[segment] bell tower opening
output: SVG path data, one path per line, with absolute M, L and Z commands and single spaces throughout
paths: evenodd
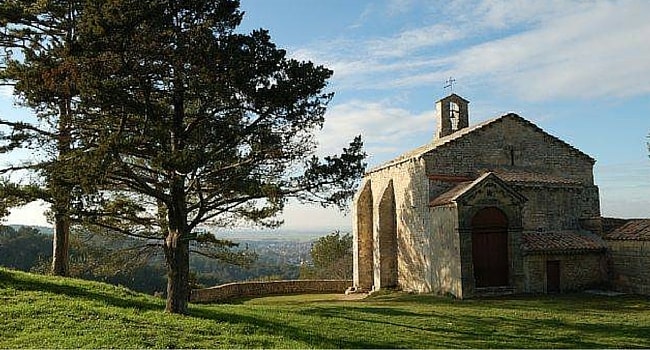
M 460 115 L 460 109 L 459 105 L 452 101 L 453 102 L 449 102 L 449 116 L 451 124 L 451 131 L 454 132 L 458 130 L 459 119 Z
M 469 121 L 468 104 L 470 102 L 453 93 L 448 96 L 436 102 L 436 112 L 437 130 L 434 139 L 438 139 L 449 135 L 455 132 L 463 129 L 469 126 Z

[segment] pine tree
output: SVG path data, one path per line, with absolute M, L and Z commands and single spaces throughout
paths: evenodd
M 0 81 L 13 87 L 17 104 L 33 109 L 39 120 L 32 123 L 5 117 L 0 117 L 0 125 L 4 125 L 7 131 L 0 135 L 0 152 L 5 153 L 20 149 L 28 149 L 35 153 L 43 152 L 38 159 L 0 169 L 0 174 L 15 174 L 3 181 L 2 192 L 11 192 L 13 201 L 9 202 L 3 197 L 4 206 L 9 207 L 40 199 L 50 203 L 55 225 L 53 249 L 52 274 L 66 276 L 69 272 L 69 240 L 73 194 L 75 190 L 75 175 L 68 162 L 74 148 L 73 122 L 75 118 L 77 91 L 76 85 L 77 73 L 75 59 L 76 22 L 83 2 L 76 0 L 10 0 L 0 3 L 0 46 L 4 51 L 0 66 Z M 40 180 L 17 184 L 8 180 L 19 177 L 15 173 L 26 172 L 40 176 Z
M 79 25 L 80 47 L 84 48 L 82 63 L 81 103 L 86 114 L 77 129 L 85 152 L 78 159 L 103 171 L 96 211 L 85 216 L 86 221 L 100 226 L 120 229 L 149 239 L 158 234 L 165 254 L 168 278 L 166 311 L 186 314 L 189 295 L 189 253 L 196 248 L 223 247 L 225 243 L 204 231 L 209 227 L 230 227 L 246 223 L 266 227 L 276 227 L 282 223 L 276 218 L 290 198 L 344 208 L 365 168 L 361 139 L 357 136 L 339 156 L 317 158 L 314 132 L 323 126 L 325 109 L 333 94 L 325 91 L 331 71 L 321 66 L 288 58 L 285 51 L 275 47 L 265 29 L 243 34 L 234 32 L 243 17 L 237 0 L 165 0 L 144 2 L 137 0 L 94 1 Z M 228 255 L 218 249 L 215 254 Z

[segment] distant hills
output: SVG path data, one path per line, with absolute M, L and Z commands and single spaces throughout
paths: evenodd
M 17 225 L 11 224 L 13 225 L 5 225 L 17 230 L 22 227 L 30 227 L 36 229 L 43 234 L 50 235 L 54 234 L 53 233 L 53 229 L 52 227 L 33 225 Z
M 220 238 L 237 241 L 259 240 L 264 241 L 295 241 L 300 242 L 313 241 L 334 231 L 318 230 L 311 231 L 307 230 L 234 230 L 226 232 L 218 229 L 214 235 Z M 53 227 L 33 225 L 15 225 L 6 225 L 18 230 L 21 227 L 30 227 L 39 230 L 42 234 L 53 235 Z M 343 233 L 347 232 L 342 230 Z
M 232 240 L 253 240 L 276 241 L 312 241 L 331 233 L 334 231 L 321 231 L 285 230 L 274 230 L 256 231 L 250 230 L 252 231 L 241 231 L 221 232 L 217 231 L 214 235 L 220 238 Z

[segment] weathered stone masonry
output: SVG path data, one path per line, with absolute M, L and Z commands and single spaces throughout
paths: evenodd
M 620 219 L 604 237 L 609 249 L 608 261 L 609 272 L 612 285 L 619 291 L 650 295 L 650 219 L 633 219 L 621 221 Z
M 608 263 L 607 246 L 598 234 L 602 234 L 598 189 L 593 180 L 594 159 L 515 114 L 509 114 L 469 127 L 469 102 L 453 94 L 436 103 L 438 128 L 433 141 L 371 170 L 365 175 L 354 205 L 354 285 L 363 289 L 399 288 L 419 292 L 449 293 L 461 298 L 497 292 L 560 292 L 608 283 L 612 265 L 622 280 L 631 280 L 619 265 L 631 265 L 626 263 Z

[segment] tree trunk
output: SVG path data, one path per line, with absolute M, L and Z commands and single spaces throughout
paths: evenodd
M 51 170 L 49 187 L 54 201 L 53 206 L 55 221 L 55 226 L 53 242 L 52 275 L 69 277 L 69 256 L 70 216 L 69 212 L 71 204 L 71 194 L 72 189 L 67 178 L 70 176 L 64 172 L 70 170 L 64 165 L 68 155 L 71 151 L 71 98 L 66 98 L 60 104 L 57 143 L 58 157 L 57 161 L 59 165 Z
M 188 304 L 190 295 L 189 278 L 189 247 L 191 238 L 191 234 L 188 230 L 185 198 L 182 178 L 176 176 L 172 183 L 172 203 L 167 208 L 168 225 L 167 234 L 164 244 L 164 249 L 166 260 L 168 278 L 166 311 L 171 313 L 186 314 L 188 310 Z
M 187 314 L 190 294 L 189 281 L 189 241 L 186 236 L 177 231 L 175 232 L 170 231 L 164 245 L 167 269 L 167 299 L 165 311 L 172 313 L 183 314 Z
M 52 274 L 58 276 L 69 276 L 69 248 L 70 226 L 69 217 L 65 214 L 59 213 L 55 213 L 55 228 L 53 238 L 53 249 L 52 270 Z
M 189 277 L 189 248 L 191 236 L 187 221 L 187 210 L 185 186 L 185 178 L 173 169 L 169 174 L 170 184 L 170 200 L 167 206 L 168 227 L 164 247 L 166 259 L 168 276 L 166 311 L 172 313 L 187 314 L 190 294 Z M 183 83 L 182 74 L 174 78 L 174 96 L 173 100 L 174 112 L 170 138 L 172 156 L 183 150 L 184 146 L 183 130 L 184 112 Z M 184 68 L 174 69 L 175 72 L 182 72 Z

